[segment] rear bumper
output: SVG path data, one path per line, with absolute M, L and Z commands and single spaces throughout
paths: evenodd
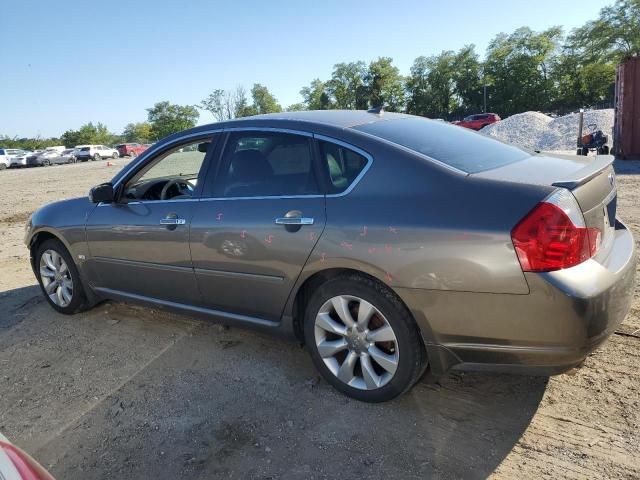
M 397 290 L 414 315 L 423 334 L 434 373 L 443 373 L 452 368 L 517 372 L 548 375 L 562 372 L 582 362 L 586 356 L 604 342 L 623 321 L 630 308 L 635 284 L 636 259 L 634 241 L 630 231 L 618 221 L 613 246 L 607 258 L 596 261 L 592 259 L 575 267 L 554 272 L 525 274 L 531 293 L 524 295 L 402 289 Z

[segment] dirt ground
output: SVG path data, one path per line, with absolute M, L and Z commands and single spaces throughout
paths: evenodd
M 233 329 L 149 309 L 113 303 L 104 304 L 88 312 L 71 317 L 61 316 L 45 305 L 28 264 L 28 254 L 22 242 L 25 220 L 42 203 L 85 194 L 90 186 L 110 178 L 127 161 L 119 159 L 112 168 L 104 162 L 0 172 L 0 405 L 0 431 L 31 453 L 59 479 L 216 478 L 296 479 L 347 478 L 604 478 L 640 478 L 640 298 L 637 291 L 631 312 L 621 327 L 600 350 L 589 356 L 582 368 L 551 378 L 465 373 L 450 374 L 437 384 L 419 383 L 408 395 L 383 405 L 368 405 L 341 396 L 318 377 L 306 352 L 297 345 L 246 330 Z M 640 161 L 619 164 L 619 213 L 640 240 Z

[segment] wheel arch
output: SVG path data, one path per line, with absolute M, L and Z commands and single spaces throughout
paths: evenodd
M 338 277 L 350 275 L 356 275 L 364 277 L 376 283 L 393 294 L 407 311 L 415 323 L 417 328 L 420 333 L 423 346 L 425 342 L 418 324 L 411 310 L 402 298 L 389 286 L 374 276 L 361 270 L 348 267 L 334 267 L 316 271 L 302 281 L 294 296 L 291 309 L 291 319 L 293 332 L 297 340 L 304 344 L 304 320 L 305 308 L 311 296 L 315 290 L 328 281 Z

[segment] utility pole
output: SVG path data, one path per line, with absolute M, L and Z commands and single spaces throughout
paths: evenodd
M 484 106 L 483 113 L 487 113 L 487 86 L 485 83 L 484 88 Z

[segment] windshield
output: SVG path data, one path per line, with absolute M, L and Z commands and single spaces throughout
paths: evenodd
M 503 143 L 483 135 L 461 127 L 416 117 L 409 117 L 390 121 L 381 121 L 357 126 L 353 128 L 421 153 L 450 166 L 468 173 L 474 173 L 495 168 L 522 160 L 531 154 L 517 147 Z

